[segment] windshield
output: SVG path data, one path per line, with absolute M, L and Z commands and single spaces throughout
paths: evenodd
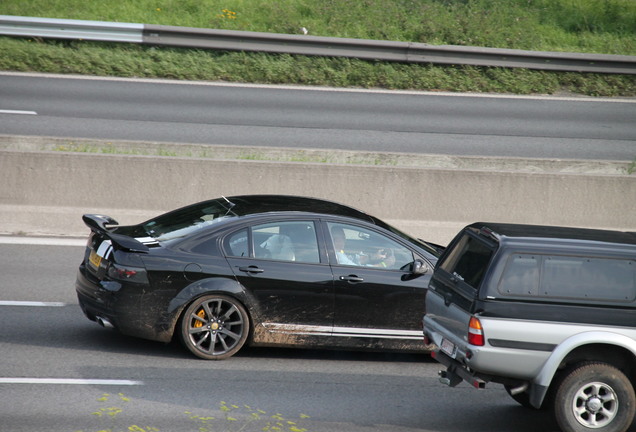
M 443 250 L 438 249 L 433 245 L 426 242 L 420 239 L 412 237 L 409 235 L 386 223 L 385 222 L 377 221 L 377 224 L 397 235 L 420 248 L 431 254 L 434 258 L 439 258 Z
M 193 232 L 231 218 L 236 216 L 231 210 L 232 205 L 225 199 L 207 201 L 189 206 L 173 211 L 150 220 L 142 225 L 146 235 L 156 239 L 160 242 L 182 237 Z

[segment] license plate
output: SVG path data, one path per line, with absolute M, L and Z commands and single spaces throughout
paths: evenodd
M 91 250 L 89 257 L 89 261 L 92 266 L 96 269 L 98 269 L 101 263 L 102 257 L 101 257 L 97 254 L 95 250 Z
M 442 339 L 442 342 L 440 347 L 441 351 L 445 353 L 452 358 L 455 358 L 457 349 L 455 345 L 451 342 L 446 339 Z

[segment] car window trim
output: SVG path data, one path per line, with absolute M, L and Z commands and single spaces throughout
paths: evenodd
M 313 216 L 299 218 L 298 215 L 279 215 L 281 214 L 265 218 L 252 219 L 239 225 L 233 226 L 231 230 L 228 230 L 219 236 L 220 249 L 226 258 L 233 258 L 259 260 L 263 260 L 263 258 L 256 257 L 255 252 L 255 245 L 253 235 L 253 226 L 264 225 L 279 222 L 310 222 L 314 224 L 319 255 L 319 262 L 312 262 L 271 260 L 278 262 L 300 263 L 304 264 L 323 265 L 329 265 L 325 248 L 325 243 L 324 238 L 321 232 L 320 218 Z M 229 236 L 242 230 L 247 229 L 248 235 L 249 257 L 234 256 L 229 254 L 225 246 L 225 239 Z
M 323 231 L 324 241 L 328 255 L 330 265 L 348 268 L 358 268 L 371 269 L 409 273 L 408 271 L 397 269 L 384 269 L 376 267 L 360 266 L 352 266 L 342 265 L 337 262 L 330 233 L 329 232 L 328 223 L 336 223 L 349 225 L 369 230 L 388 238 L 393 241 L 399 244 L 411 252 L 414 260 L 421 259 L 432 269 L 436 266 L 421 253 L 414 247 L 399 236 L 376 225 L 368 225 L 365 223 L 360 223 L 329 217 L 319 219 L 323 224 Z

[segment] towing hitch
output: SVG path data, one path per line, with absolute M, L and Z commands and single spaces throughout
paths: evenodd
M 466 368 L 462 367 L 460 364 L 443 353 L 438 351 L 432 351 L 431 356 L 443 365 L 447 367 L 447 370 L 438 372 L 440 382 L 454 388 L 458 384 L 463 380 L 472 386 L 478 389 L 483 389 L 486 385 L 485 377 L 476 375 Z
M 438 373 L 440 383 L 444 384 L 450 387 L 455 387 L 464 380 L 458 375 L 449 370 L 440 370 Z

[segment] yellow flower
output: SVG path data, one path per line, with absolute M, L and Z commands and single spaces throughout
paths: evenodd
M 222 18 L 231 19 L 236 19 L 236 17 L 237 13 L 228 9 L 222 9 L 222 14 L 217 16 Z

